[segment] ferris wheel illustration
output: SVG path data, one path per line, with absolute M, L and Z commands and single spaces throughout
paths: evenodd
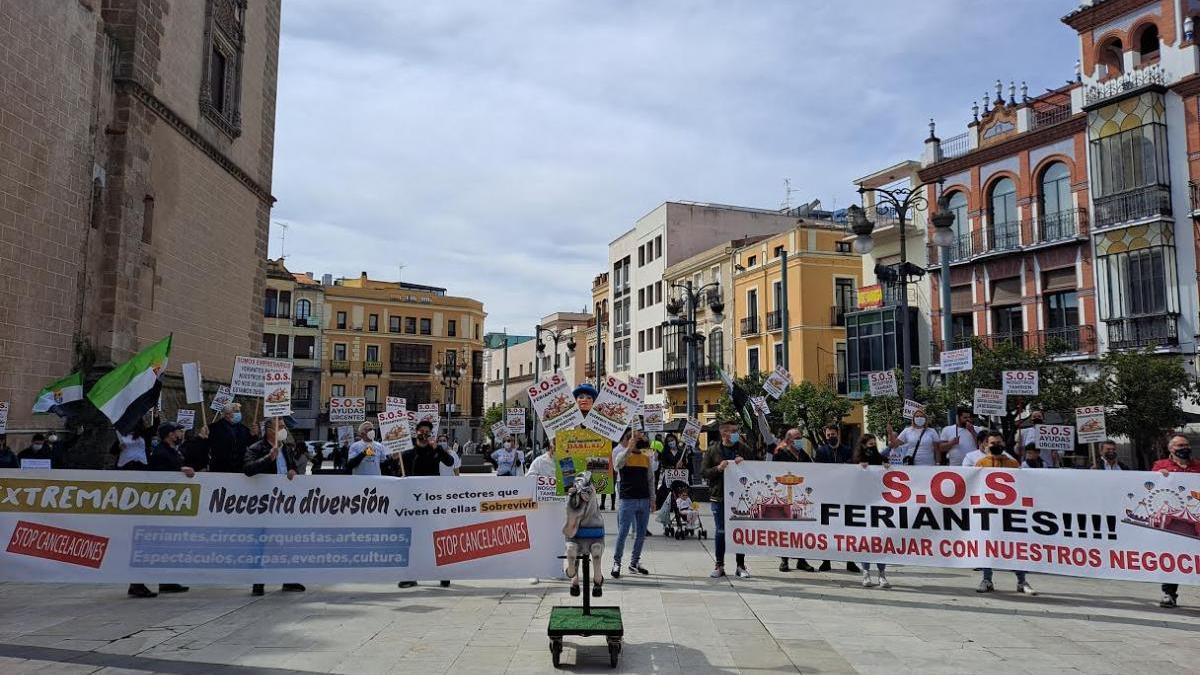
M 816 504 L 812 498 L 813 488 L 804 485 L 805 477 L 789 472 L 779 476 L 768 474 L 759 479 L 752 479 L 742 476 L 727 496 L 733 503 L 731 518 L 735 520 L 790 521 L 814 521 L 813 510 Z
M 1160 530 L 1168 533 L 1200 539 L 1200 491 L 1190 491 L 1184 485 L 1173 488 L 1157 487 L 1153 481 L 1147 481 L 1142 485 L 1146 492 L 1140 498 L 1132 492 L 1125 495 L 1130 506 L 1126 507 L 1123 522 L 1137 526 Z

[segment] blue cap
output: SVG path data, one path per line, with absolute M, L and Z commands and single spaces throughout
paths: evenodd
M 577 398 L 583 395 L 586 395 L 590 397 L 594 400 L 598 397 L 598 392 L 596 388 L 589 383 L 583 383 L 576 387 L 573 392 L 573 397 Z

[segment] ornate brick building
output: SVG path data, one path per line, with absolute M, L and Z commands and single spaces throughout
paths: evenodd
M 179 363 L 199 360 L 207 380 L 229 381 L 234 355 L 259 353 L 271 193 L 280 3 L 274 0 L 57 0 L 0 3 L 0 28 L 7 49 L 0 51 L 0 284 L 0 400 L 13 400 L 10 428 L 27 429 L 48 424 L 30 419 L 29 405 L 38 389 L 81 364 L 102 367 L 125 359 L 151 341 L 173 332 L 172 372 L 179 373 Z

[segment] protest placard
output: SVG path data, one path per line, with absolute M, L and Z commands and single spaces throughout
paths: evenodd
M 233 402 L 234 397 L 229 387 L 221 385 L 218 389 L 210 405 L 210 409 L 219 413 L 223 412 L 225 406 Z
M 428 422 L 432 425 L 431 436 L 435 437 L 439 434 L 440 426 L 440 420 L 439 405 L 436 403 L 424 403 L 417 406 L 416 414 L 413 419 L 413 429 L 421 422 Z
M 407 403 L 405 398 L 399 397 L 387 396 L 385 400 L 385 411 L 390 412 L 400 410 L 402 411 L 407 410 Z
M 0 401 L 0 435 L 3 435 L 7 433 L 7 423 L 9 407 L 9 403 L 6 401 Z
M 763 388 L 773 398 L 778 399 L 782 396 L 787 387 L 791 384 L 790 373 L 780 365 L 768 377 L 764 382 Z
M 690 447 L 694 449 L 698 448 L 699 442 L 699 436 L 701 429 L 700 423 L 695 418 L 689 418 L 686 422 L 682 433 L 683 441 Z
M 890 370 L 868 373 L 869 393 L 872 396 L 898 395 L 898 387 L 894 372 Z
M 200 370 L 200 366 L 198 362 L 182 363 L 182 372 L 183 376 L 186 400 L 186 404 L 192 404 L 203 403 L 202 378 Z
M 625 430 L 633 421 L 638 405 L 638 387 L 608 374 L 603 380 L 601 390 L 591 410 L 583 422 L 583 426 L 599 433 L 615 442 L 619 441 Z
M 583 417 L 571 392 L 570 385 L 561 373 L 554 373 L 527 389 L 530 400 L 548 438 L 553 439 L 558 431 L 579 426 L 583 421 Z
M 1006 399 L 1003 391 L 997 389 L 975 388 L 974 393 L 973 412 L 978 415 L 996 415 L 1003 416 L 1006 412 Z
M 1107 440 L 1105 410 L 1103 406 L 1087 406 L 1075 408 L 1077 437 L 1080 443 L 1102 442 Z
M 411 432 L 409 427 L 407 411 L 403 410 L 385 411 L 377 415 L 379 430 L 379 438 L 389 453 L 402 452 L 413 448 L 413 442 Z
M 259 398 L 263 397 L 264 387 L 263 377 L 267 369 L 279 370 L 283 367 L 279 364 L 288 364 L 289 370 L 292 362 L 265 358 L 237 356 L 235 360 L 234 372 L 231 383 L 230 390 L 233 395 Z
M 664 405 L 660 404 L 645 404 L 643 411 L 643 420 L 645 431 L 650 432 L 663 432 L 665 422 L 663 412 Z
M 1055 451 L 1061 455 L 1075 449 L 1075 427 L 1071 425 L 1054 425 L 1042 424 L 1037 426 L 1037 444 L 1039 449 Z
M 611 441 L 591 429 L 562 429 L 554 437 L 557 493 L 563 496 L 574 483 L 575 476 L 585 471 L 590 471 L 597 494 L 614 494 L 614 488 Z
M 961 349 L 945 351 L 941 352 L 941 371 L 945 373 L 964 372 L 973 369 L 973 351 L 971 347 Z
M 1002 371 L 1002 389 L 1006 396 L 1037 396 L 1039 388 L 1038 370 L 1021 370 L 1019 371 Z
M 491 431 L 493 436 L 496 441 L 502 442 L 511 436 L 511 432 L 505 421 L 498 421 L 491 426 Z
M 195 411 L 188 409 L 181 409 L 177 411 L 176 424 L 182 427 L 186 430 L 194 429 L 195 423 Z
M 686 485 L 690 485 L 690 473 L 688 469 L 672 469 L 663 469 L 664 484 L 670 488 L 676 481 L 681 482 Z
M 916 401 L 906 399 L 903 404 L 902 415 L 903 419 L 912 419 L 917 409 L 922 407 L 922 404 Z
M 263 417 L 283 417 L 291 414 L 292 362 L 276 360 L 264 367 L 263 378 L 263 390 L 261 394 L 264 400 L 263 407 Z
M 765 415 L 770 415 L 770 410 L 766 396 L 754 396 L 748 398 L 752 406 L 752 409 Z
M 366 397 L 332 397 L 329 402 L 329 422 L 334 423 L 363 423 L 366 418 Z
M 633 415 L 640 417 L 643 413 L 644 407 L 645 380 L 642 376 L 628 376 L 628 382 L 631 387 L 636 387 L 637 405 Z
M 506 410 L 506 425 L 511 434 L 524 434 L 526 430 L 526 409 L 522 407 L 518 408 L 510 408 Z

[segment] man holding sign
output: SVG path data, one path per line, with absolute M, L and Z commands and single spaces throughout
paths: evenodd
M 381 447 L 376 444 L 376 432 L 374 426 L 371 422 L 367 421 L 361 424 L 358 429 L 358 440 L 349 447 L 347 465 L 353 475 L 378 476 L 382 475 L 381 468 L 382 456 Z

